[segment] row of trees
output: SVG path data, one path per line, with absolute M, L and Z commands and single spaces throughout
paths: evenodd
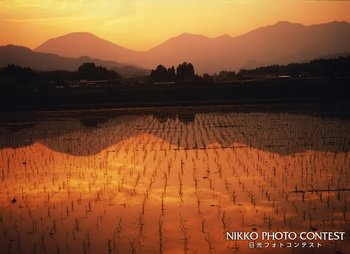
M 151 81 L 156 82 L 173 82 L 178 81 L 176 82 L 187 81 L 192 81 L 196 79 L 197 77 L 195 74 L 194 66 L 190 63 L 185 62 L 177 66 L 176 71 L 174 66 L 167 68 L 162 65 L 158 65 L 156 69 L 151 71 L 150 77 Z
M 0 70 L 0 78 L 7 79 L 16 82 L 29 82 L 41 80 L 42 81 L 56 81 L 56 82 L 72 80 L 105 80 L 120 79 L 121 77 L 118 73 L 113 70 L 108 70 L 101 66 L 97 66 L 93 63 L 83 63 L 76 72 L 66 71 L 58 71 L 36 72 L 31 69 L 32 68 L 18 66 L 13 64 L 6 67 Z
M 281 75 L 287 75 L 293 77 L 301 77 L 305 76 L 314 77 L 341 77 L 350 77 L 350 56 L 346 57 L 340 57 L 336 59 L 320 59 L 305 63 L 296 63 L 285 65 L 274 65 L 261 67 L 253 69 L 243 69 L 236 73 L 233 71 L 222 71 L 218 74 L 209 75 L 205 74 L 201 77 L 195 74 L 195 67 L 190 63 L 185 62 L 181 64 L 175 69 L 174 66 L 167 68 L 160 64 L 150 73 L 150 77 L 144 77 L 152 82 L 179 82 L 204 81 L 208 82 L 223 81 L 232 81 L 238 79 L 275 77 Z M 121 79 L 121 76 L 113 70 L 109 70 L 101 66 L 97 66 L 93 63 L 83 63 L 75 72 L 69 71 L 49 71 L 45 72 L 35 71 L 27 67 L 23 67 L 16 65 L 8 65 L 7 67 L 0 69 L 0 80 L 5 83 L 14 82 L 20 82 L 24 83 L 41 81 L 45 82 L 52 81 L 59 83 L 72 80 L 110 80 Z
M 266 76 L 289 75 L 295 77 L 309 76 L 312 77 L 342 77 L 350 75 L 350 56 L 345 57 L 341 57 L 334 59 L 319 59 L 311 61 L 307 63 L 294 63 L 286 65 L 273 65 L 255 68 L 256 69 L 243 69 L 236 75 L 240 78 L 247 76 L 252 76 L 261 77 Z
M 38 77 L 37 73 L 32 70 L 31 68 L 18 66 L 18 65 L 11 64 L 1 70 L 0 71 L 0 77 L 5 78 L 12 80 L 16 82 L 33 81 L 37 79 Z
M 108 70 L 104 67 L 100 66 L 97 66 L 93 63 L 83 63 L 78 69 L 76 73 L 79 78 L 79 79 L 94 80 L 103 80 L 120 79 L 121 77 L 116 71 L 112 70 Z
M 281 76 L 284 75 L 292 77 L 350 77 L 350 56 L 345 57 L 341 57 L 330 59 L 319 59 L 304 63 L 293 63 L 286 65 L 273 65 L 260 67 L 252 69 L 242 69 L 237 73 L 234 71 L 222 71 L 218 74 L 212 74 L 204 73 L 202 77 L 195 75 L 193 64 L 184 62 L 185 63 L 179 65 L 176 69 L 173 66 L 167 69 L 162 65 L 158 65 L 156 69 L 151 71 L 151 81 L 180 81 L 203 80 L 206 82 L 215 82 L 230 81 L 251 78 L 261 79 Z
M 214 73 L 216 74 L 211 75 L 207 73 L 204 73 L 203 76 L 203 80 L 207 82 L 219 81 L 232 81 L 236 79 L 236 75 L 235 71 L 222 71 L 218 74 Z

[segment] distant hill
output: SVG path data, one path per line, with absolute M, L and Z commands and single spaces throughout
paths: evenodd
M 237 74 L 238 77 L 242 79 L 249 78 L 268 78 L 281 76 L 288 77 L 307 77 L 332 78 L 339 77 L 346 78 L 344 77 L 350 78 L 350 56 L 338 56 L 338 58 L 327 58 L 317 59 L 309 62 L 303 63 L 293 63 L 286 65 L 274 65 L 259 67 L 252 69 L 241 69 Z
M 53 38 L 48 40 L 35 49 L 35 51 L 49 53 L 54 53 L 66 57 L 71 57 L 76 58 L 82 56 L 87 56 L 100 59 L 116 61 L 122 63 L 131 62 L 127 60 L 129 60 L 137 55 L 142 53 L 125 48 L 113 43 L 98 37 L 90 33 L 84 32 L 76 32 Z
M 328 55 L 335 55 L 345 52 L 350 52 L 350 24 L 345 22 L 334 22 L 307 26 L 283 21 L 275 24 L 259 28 L 243 35 L 232 37 L 225 35 L 214 38 L 185 33 L 172 38 L 145 52 L 139 52 L 127 49 L 88 33 L 74 33 L 48 40 L 38 47 L 36 51 L 53 53 L 69 57 L 76 57 L 86 55 L 95 58 L 111 60 L 128 63 L 149 68 L 153 68 L 160 64 L 167 66 L 176 65 L 185 61 L 193 63 L 199 73 L 207 72 L 211 73 L 223 70 L 238 70 L 243 67 L 250 68 L 266 65 L 306 61 Z
M 98 65 L 103 66 L 109 69 L 113 69 L 117 71 L 120 75 L 125 76 L 131 76 L 134 74 L 142 74 L 144 75 L 149 73 L 149 71 L 138 68 L 137 67 L 124 65 L 114 61 L 108 61 L 96 59 L 85 56 L 77 58 L 72 58 L 62 57 L 55 54 L 35 52 L 28 48 L 22 47 L 20 46 L 8 45 L 6 46 L 0 46 L 0 68 L 8 65 L 9 64 L 16 64 L 25 67 L 29 67 L 35 70 L 49 71 L 52 70 L 66 70 L 73 71 L 77 70 L 79 66 L 85 62 L 92 62 Z
M 221 70 L 237 70 L 243 67 L 246 68 L 275 64 L 283 64 L 311 60 L 326 55 L 333 55 L 344 52 L 350 51 L 350 24 L 343 22 L 332 22 L 332 23 L 308 26 L 286 22 L 279 22 L 277 24 L 260 28 L 243 35 L 236 37 L 223 36 L 215 38 L 210 38 L 199 35 L 182 34 L 169 40 L 147 52 L 149 59 L 168 65 L 186 60 L 192 62 L 198 71 L 203 72 L 217 72 Z

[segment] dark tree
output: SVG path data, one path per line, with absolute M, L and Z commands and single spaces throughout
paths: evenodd
M 175 81 L 176 77 L 176 72 L 174 66 L 170 67 L 172 68 L 168 68 L 168 71 L 169 81 Z
M 176 80 L 179 81 L 188 81 L 193 80 L 195 79 L 195 75 L 194 66 L 190 63 L 185 62 L 181 64 L 177 67 L 177 71 Z
M 234 80 L 236 76 L 235 71 L 221 71 L 218 76 L 218 80 L 223 81 L 230 81 Z
M 173 67 L 167 69 L 167 68 L 162 65 L 158 65 L 156 69 L 151 71 L 150 77 L 153 82 L 164 82 L 175 81 L 175 79 L 176 75 L 174 66 L 171 66 Z
M 206 82 L 212 82 L 213 80 L 213 79 L 208 73 L 204 73 L 203 76 L 203 80 Z
M 168 70 L 162 65 L 158 65 L 156 69 L 151 71 L 151 78 L 152 80 L 157 82 L 162 81 L 168 81 Z
M 77 74 L 80 79 L 93 80 L 105 80 L 116 79 L 120 79 L 121 77 L 118 73 L 112 70 L 108 70 L 105 68 L 101 66 L 97 66 L 93 63 L 83 63 L 78 69 Z
M 31 69 L 27 67 L 23 67 L 16 65 L 13 64 L 9 65 L 3 69 L 2 74 L 5 77 L 17 82 L 27 82 L 36 80 L 37 76 L 37 74 Z

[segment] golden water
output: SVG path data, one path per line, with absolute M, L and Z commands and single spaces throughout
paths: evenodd
M 82 119 L 71 117 L 35 121 L 33 126 L 14 130 L 4 124 L 1 130 L 0 171 L 0 245 L 1 253 L 347 253 L 350 247 L 349 235 L 350 167 L 350 124 L 348 120 L 327 119 L 301 115 L 262 113 L 205 113 L 194 115 L 171 117 L 148 114 L 114 116 L 89 126 Z M 259 250 L 248 248 L 248 241 L 226 241 L 226 231 L 346 231 L 347 240 L 322 242 L 321 248 L 307 249 L 267 248 Z

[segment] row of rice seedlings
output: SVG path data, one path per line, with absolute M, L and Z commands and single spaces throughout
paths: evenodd
M 195 119 L 203 134 L 198 134 L 193 124 L 181 125 L 178 133 L 186 142 L 178 142 L 186 149 L 173 152 L 172 147 L 156 141 L 148 135 L 130 138 L 120 146 L 113 147 L 113 152 L 103 153 L 89 159 L 82 158 L 71 164 L 69 156 L 61 169 L 53 167 L 51 163 L 36 163 L 34 167 L 29 159 L 25 164 L 32 176 L 30 181 L 16 172 L 14 180 L 25 179 L 38 197 L 45 197 L 47 212 L 33 216 L 33 234 L 37 236 L 32 245 L 35 252 L 54 250 L 61 253 L 68 248 L 72 251 L 79 241 L 83 253 L 92 252 L 97 246 L 87 239 L 100 235 L 106 236 L 104 217 L 116 208 L 117 214 L 123 213 L 122 220 L 137 222 L 129 245 L 126 249 L 127 241 L 121 238 L 117 242 L 114 237 L 104 238 L 104 248 L 107 253 L 114 253 L 118 250 L 133 253 L 142 251 L 142 241 L 146 241 L 145 231 L 159 231 L 159 251 L 165 251 L 168 237 L 165 237 L 165 227 L 170 221 L 165 219 L 171 212 L 165 202 L 165 195 L 173 195 L 170 190 L 174 187 L 178 189 L 179 209 L 183 206 L 193 207 L 193 212 L 202 215 L 198 219 L 202 229 L 195 227 L 192 220 L 186 220 L 183 214 L 180 215 L 181 246 L 184 252 L 198 248 L 191 239 L 195 239 L 196 229 L 203 234 L 209 250 L 220 249 L 222 243 L 216 235 L 209 232 L 221 224 L 223 230 L 230 228 L 232 218 L 241 213 L 241 227 L 252 226 L 247 221 L 258 222 L 260 228 L 266 227 L 270 230 L 281 225 L 277 218 L 283 214 L 283 224 L 291 223 L 289 208 L 294 205 L 296 214 L 304 213 L 310 227 L 314 225 L 320 209 L 314 204 L 325 202 L 332 211 L 331 218 L 339 211 L 339 202 L 343 213 L 347 213 L 346 193 L 340 192 L 335 196 L 328 194 L 328 203 L 318 196 L 317 202 L 311 200 L 312 196 L 308 195 L 303 199 L 299 200 L 298 194 L 287 198 L 288 191 L 281 189 L 280 182 L 285 183 L 286 189 L 293 190 L 295 183 L 301 183 L 295 189 L 306 188 L 315 188 L 324 184 L 324 173 L 321 168 L 330 168 L 330 164 L 337 165 L 331 175 L 329 190 L 335 186 L 339 188 L 348 186 L 347 173 L 339 173 L 339 168 L 344 168 L 343 172 L 347 172 L 345 165 L 348 160 L 329 156 L 323 160 L 321 156 L 312 158 L 307 154 L 301 156 L 284 158 L 252 149 L 227 148 L 223 147 L 201 149 L 199 143 L 193 139 L 195 135 L 217 136 L 224 143 L 225 132 L 216 133 L 202 121 L 201 117 Z M 164 192 L 159 202 L 160 213 L 158 225 L 147 227 L 146 207 L 148 197 L 159 188 Z M 48 232 L 42 229 L 50 217 L 55 228 L 52 232 L 67 231 L 64 226 L 71 222 L 72 237 L 66 234 L 67 242 L 61 241 L 49 247 Z M 34 180 L 38 175 L 42 179 L 52 177 L 53 188 L 49 189 Z M 151 120 L 151 130 L 173 134 L 165 127 Z M 58 190 L 58 194 L 66 198 L 64 202 L 56 203 L 55 196 L 49 194 Z M 333 219 L 330 223 L 337 228 L 342 223 Z M 134 218 L 127 214 L 135 209 L 139 211 Z M 122 161 L 122 166 L 114 167 L 112 161 Z M 124 205 L 113 206 L 118 197 Z M 259 212 L 267 203 L 270 208 L 265 212 Z M 14 223 L 15 217 L 10 209 L 10 221 Z M 64 171 L 61 177 L 52 168 Z M 212 216 L 212 208 L 216 209 L 216 217 Z M 296 221 L 294 227 L 300 228 L 300 222 Z M 55 225 L 56 221 L 61 221 L 64 225 Z M 54 161 L 51 154 L 47 160 Z M 92 232 L 91 226 L 95 222 L 95 227 Z M 137 205 L 133 205 L 133 200 L 138 201 Z M 94 168 L 93 173 L 87 168 Z M 8 176 L 4 174 L 4 181 Z M 111 191 L 115 187 L 116 193 Z M 193 200 L 193 205 L 189 204 Z

